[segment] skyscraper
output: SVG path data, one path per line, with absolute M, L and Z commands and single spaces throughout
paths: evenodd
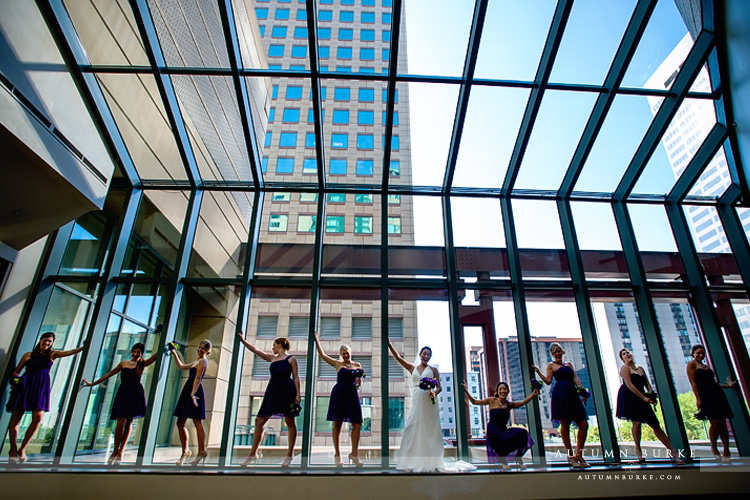
M 387 83 L 379 76 L 387 72 L 390 61 L 391 21 L 391 2 L 321 0 L 317 9 L 318 71 L 332 75 L 320 85 L 325 165 L 325 180 L 334 190 L 336 184 L 372 185 L 382 179 L 386 121 Z M 314 243 L 316 223 L 324 223 L 323 244 L 333 253 L 347 245 L 378 246 L 382 237 L 382 203 L 388 204 L 387 236 L 389 245 L 410 246 L 414 244 L 412 197 L 334 192 L 327 195 L 324 221 L 317 221 L 317 197 L 316 193 L 287 192 L 280 188 L 265 199 L 260 241 L 271 243 Z M 268 125 L 262 152 L 262 164 L 267 184 L 280 186 L 287 182 L 317 182 L 317 168 L 314 115 L 310 78 L 277 78 L 272 88 Z M 361 392 L 365 415 L 361 446 L 379 445 L 383 405 L 379 393 L 381 321 L 380 301 L 333 299 L 323 301 L 318 330 L 325 350 L 334 356 L 342 343 L 353 345 L 353 359 L 362 363 L 368 373 L 377 375 L 367 379 Z M 270 70 L 310 70 L 306 3 L 294 0 L 256 0 L 254 6 Z M 307 352 L 308 307 L 303 299 L 255 299 L 251 305 L 247 335 L 257 338 L 261 348 L 269 348 L 274 336 L 290 336 L 294 353 Z M 394 124 L 388 175 L 397 181 L 411 184 L 408 87 L 400 85 L 395 96 Z M 410 361 L 416 353 L 416 304 L 411 301 L 391 301 L 389 305 L 389 337 Z M 237 423 L 251 425 L 266 383 L 267 363 L 246 356 L 242 391 L 250 398 L 242 398 Z M 331 423 L 325 420 L 329 394 L 337 375 L 324 364 L 318 364 L 313 446 L 330 445 Z M 396 445 L 409 395 L 403 369 L 389 357 L 390 368 L 392 445 Z M 403 21 L 398 65 L 406 65 L 405 29 Z M 304 366 L 306 356 L 298 356 Z

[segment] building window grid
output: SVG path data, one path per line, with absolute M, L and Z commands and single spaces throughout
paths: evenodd
M 677 311 L 679 312 L 679 320 L 677 312 L 675 315 L 675 322 L 678 327 L 684 327 L 685 323 L 684 318 L 682 315 L 681 311 Z M 637 321 L 639 331 L 641 331 L 641 337 L 642 335 L 642 330 L 640 325 L 640 321 Z M 283 214 L 276 214 L 271 216 L 277 218 L 283 216 Z M 283 225 L 284 229 L 282 230 L 286 230 L 286 224 Z M 260 335 L 260 324 L 259 326 L 258 334 Z M 269 132 L 268 136 L 270 139 L 271 135 Z M 636 320 L 637 318 L 637 310 L 636 312 Z M 684 330 L 680 329 L 679 331 L 681 332 Z M 292 336 L 290 329 L 290 337 Z M 269 225 L 269 230 L 271 230 L 270 227 Z M 275 230 L 280 230 L 279 228 Z M 618 317 L 619 319 L 619 314 Z

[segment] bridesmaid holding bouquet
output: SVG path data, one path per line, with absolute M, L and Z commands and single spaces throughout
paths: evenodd
M 361 383 L 363 374 L 361 364 L 351 359 L 351 348 L 347 345 L 342 345 L 339 350 L 340 359 L 335 359 L 325 354 L 320 344 L 320 340 L 316 332 L 315 337 L 316 346 L 319 354 L 324 361 L 337 370 L 337 384 L 332 388 L 327 416 L 327 420 L 333 422 L 332 436 L 334 448 L 334 459 L 337 466 L 343 466 L 340 451 L 340 436 L 343 422 L 349 422 L 351 426 L 352 449 L 348 459 L 360 468 L 363 464 L 358 457 L 358 450 L 361 426 L 363 421 L 361 405 L 358 392 L 358 387 Z

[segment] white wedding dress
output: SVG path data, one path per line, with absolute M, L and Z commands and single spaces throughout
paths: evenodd
M 404 428 L 400 451 L 396 452 L 397 464 L 397 469 L 409 472 L 461 472 L 475 470 L 475 466 L 462 461 L 446 464 L 443 459 L 444 453 L 443 441 L 439 417 L 439 404 L 432 404 L 428 391 L 422 390 L 418 386 L 423 377 L 435 378 L 433 371 L 428 365 L 420 375 L 416 366 L 411 375 L 411 387 L 412 405 Z

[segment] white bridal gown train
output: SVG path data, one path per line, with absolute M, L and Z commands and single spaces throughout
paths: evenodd
M 444 452 L 443 441 L 439 418 L 439 404 L 432 404 L 428 391 L 422 390 L 418 386 L 423 377 L 435 378 L 432 369 L 428 366 L 420 375 L 416 366 L 411 375 L 412 399 L 412 405 L 406 421 L 400 448 L 396 455 L 397 461 L 397 469 L 412 472 L 463 472 L 475 470 L 475 466 L 463 461 L 454 462 L 447 464 L 443 461 Z

